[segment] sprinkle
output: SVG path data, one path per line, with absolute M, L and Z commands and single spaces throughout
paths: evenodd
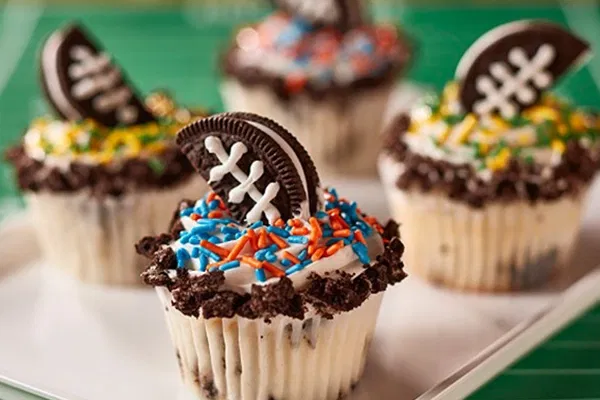
M 300 227 L 302 228 L 293 228 L 290 232 L 294 235 L 300 235 L 300 236 L 309 234 L 309 230 L 305 227 Z
M 189 216 L 193 213 L 193 208 L 187 208 L 185 209 L 180 211 L 179 215 L 182 217 Z
M 316 217 L 321 220 L 327 218 L 328 214 L 323 211 L 320 210 L 315 213 Z
M 285 222 L 280 218 L 279 218 L 272 224 L 276 227 L 281 228 L 285 226 Z
M 292 227 L 301 227 L 303 225 L 301 220 L 295 218 L 293 219 L 288 221 L 288 225 Z
M 249 239 L 250 244 L 253 251 L 257 251 L 258 250 L 257 237 L 256 233 L 254 230 L 250 229 L 246 234 Z
M 210 210 L 214 210 L 218 208 L 219 208 L 220 202 L 220 201 L 216 199 L 214 200 L 213 200 L 208 203 L 208 207 Z
M 364 237 L 362 232 L 359 230 L 355 230 L 354 233 L 355 237 L 357 241 L 363 244 L 366 244 L 366 241 Z
M 267 228 L 267 230 L 268 232 L 273 233 L 283 238 L 286 238 L 290 236 L 290 233 L 284 229 L 278 227 L 272 226 L 271 226 Z
M 292 264 L 293 266 L 292 262 L 286 259 L 284 259 L 279 262 L 285 267 L 290 267 Z
M 266 261 L 271 262 L 275 262 L 279 259 L 278 258 L 274 253 L 269 251 L 269 252 L 266 253 L 265 257 Z
M 215 192 L 211 191 L 212 192 L 209 192 L 206 198 L 206 201 L 209 203 L 213 201 L 217 196 Z
M 267 262 L 263 262 L 263 268 L 272 275 L 276 277 L 281 277 L 285 276 L 285 272 L 273 265 Z
M 275 234 L 273 233 L 269 233 L 268 235 L 272 242 L 274 242 L 279 248 L 283 249 L 288 247 L 288 244 L 281 238 Z
M 557 139 L 553 140 L 551 146 L 553 150 L 553 151 L 563 154 L 566 149 L 565 143 L 559 140 L 555 140 Z
M 258 237 L 257 244 L 259 249 L 265 248 L 268 244 L 268 239 L 267 232 L 264 228 L 260 230 Z
M 318 247 L 316 242 L 312 243 L 308 246 L 308 255 L 312 256 L 314 254 Z
M 295 256 L 287 251 L 282 252 L 282 256 L 283 258 L 288 260 L 295 264 L 298 264 L 302 262 Z
M 199 258 L 201 253 L 199 248 L 198 247 L 194 247 L 192 250 L 191 257 L 194 258 Z
M 221 233 L 226 234 L 235 234 L 239 232 L 239 229 L 229 226 L 222 226 L 221 229 Z
M 228 250 L 218 246 L 206 240 L 202 240 L 204 241 L 201 241 L 200 246 L 220 256 L 221 257 L 227 257 L 229 253 L 229 251 Z
M 298 259 L 302 261 L 304 261 L 306 259 L 307 255 L 307 249 L 303 249 L 298 255 Z
M 314 253 L 311 258 L 312 261 L 314 262 L 322 258 L 325 253 L 325 250 L 327 250 L 323 247 L 319 247 Z
M 196 221 L 202 218 L 201 217 L 199 214 L 194 213 L 193 212 L 190 216 L 191 219 L 195 221 Z
M 344 242 L 340 240 L 336 243 L 328 247 L 327 248 L 325 253 L 327 256 L 331 256 L 344 247 Z
M 187 244 L 191 238 L 191 234 L 189 233 L 182 232 L 182 234 L 179 240 L 181 244 Z
M 311 226 L 311 233 L 309 239 L 311 242 L 315 242 L 319 240 L 323 235 L 323 234 L 322 230 L 318 221 L 315 217 L 310 217 L 309 222 Z
M 226 259 L 226 260 L 230 261 L 236 259 L 248 242 L 250 240 L 248 236 L 244 236 L 240 238 L 240 239 L 231 250 L 228 255 Z
M 287 240 L 288 242 L 294 244 L 307 244 L 308 242 L 308 238 L 304 236 L 291 236 L 287 238 Z
M 242 256 L 241 261 L 246 264 L 256 269 L 258 269 L 262 268 L 262 262 L 259 261 L 251 257 L 247 256 Z
M 290 275 L 294 273 L 298 272 L 302 270 L 308 265 L 313 262 L 311 260 L 307 260 L 303 262 L 296 264 L 290 268 L 285 271 L 286 275 Z
M 208 218 L 212 218 L 210 219 L 216 218 L 220 218 L 223 216 L 223 212 L 219 210 L 213 210 L 208 213 Z
M 326 241 L 325 245 L 328 247 L 341 241 L 343 241 L 343 238 L 333 238 Z
M 231 269 L 238 268 L 240 265 L 240 261 L 238 260 L 232 260 L 234 261 L 230 261 L 226 262 L 219 267 L 220 270 L 222 271 L 226 271 Z
M 216 236 L 213 236 L 208 239 L 207 239 L 210 243 L 215 244 L 221 244 L 222 242 L 222 240 L 220 238 Z
M 190 255 L 187 250 L 183 248 L 179 248 L 176 253 L 177 259 L 177 264 L 178 268 L 184 268 L 185 266 L 185 262 L 190 259 Z
M 217 262 L 220 261 L 221 261 L 221 257 L 215 253 L 203 247 L 197 247 L 201 253 Z
M 337 238 L 346 238 L 350 236 L 351 232 L 349 229 L 340 229 L 342 230 L 337 230 L 333 232 L 333 236 Z
M 199 258 L 200 264 L 200 270 L 201 272 L 205 272 L 208 264 L 208 257 L 206 256 L 207 255 L 201 254 Z
M 362 243 L 355 243 L 351 245 L 354 252 L 358 257 L 361 263 L 365 264 L 369 264 L 370 262 L 370 258 L 368 254 L 368 250 L 366 246 Z
M 256 229 L 263 226 L 265 224 L 261 221 L 258 221 L 256 222 L 251 225 L 250 224 L 250 229 Z
M 255 275 L 257 280 L 261 282 L 265 282 L 267 280 L 266 277 L 264 270 L 261 268 L 255 270 Z

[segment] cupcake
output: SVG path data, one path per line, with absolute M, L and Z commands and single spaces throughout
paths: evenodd
M 146 283 L 155 287 L 162 302 L 184 383 L 201 399 L 337 399 L 349 393 L 361 376 L 383 293 L 387 287 L 405 279 L 401 257 L 404 248 L 397 236 L 397 226 L 391 222 L 384 228 L 373 218 L 362 213 L 355 203 L 338 196 L 334 189 L 321 190 L 316 169 L 308 154 L 289 132 L 269 119 L 246 113 L 229 113 L 197 121 L 180 131 L 177 141 L 196 169 L 208 181 L 214 191 L 198 201 L 182 201 L 166 235 L 143 238 L 137 245 L 138 251 L 152 260 L 143 277 Z
M 399 115 L 387 129 L 387 143 L 380 159 L 380 171 L 393 216 L 398 219 L 403 240 L 407 246 L 406 261 L 413 273 L 435 283 L 462 290 L 485 291 L 507 291 L 528 289 L 547 282 L 565 267 L 577 235 L 582 209 L 588 188 L 599 166 L 599 146 L 600 120 L 598 116 L 551 94 L 547 91 L 570 68 L 579 64 L 590 53 L 588 44 L 556 25 L 541 21 L 518 21 L 501 26 L 484 35 L 463 56 L 456 73 L 456 80 L 448 84 L 440 97 L 426 101 L 409 115 Z
M 169 97 L 162 93 L 154 93 L 143 101 L 110 58 L 80 26 L 70 26 L 54 33 L 45 43 L 41 53 L 41 78 L 47 100 L 58 116 L 42 117 L 32 122 L 19 145 L 9 150 L 6 156 L 16 170 L 17 182 L 25 198 L 42 250 L 49 263 L 66 271 L 83 281 L 107 284 L 137 284 L 145 262 L 130 246 L 141 236 L 160 232 L 170 219 L 172 205 L 182 198 L 197 195 L 206 189 L 206 185 L 197 175 L 175 143 L 175 133 L 194 117 L 190 111 L 177 107 Z
M 409 50 L 405 40 L 395 26 L 370 24 L 361 0 L 324 0 L 320 2 L 302 3 L 283 0 L 277 2 L 278 9 L 258 24 L 240 30 L 224 58 L 223 69 L 225 79 L 222 90 L 226 108 L 232 111 L 248 111 L 271 117 L 293 132 L 307 149 L 321 172 L 331 174 L 374 174 L 376 170 L 376 158 L 381 145 L 380 134 L 385 110 L 398 75 L 406 65 L 409 57 Z

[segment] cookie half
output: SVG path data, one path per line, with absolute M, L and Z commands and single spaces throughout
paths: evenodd
M 590 49 L 589 44 L 556 24 L 543 21 L 525 20 L 505 24 L 486 33 L 469 48 L 460 61 L 455 75 L 460 83 L 460 101 L 465 111 L 481 115 L 496 113 L 506 118 L 513 118 L 523 109 L 537 103 L 542 93 L 549 88 L 568 70 L 586 60 Z
M 275 6 L 280 8 L 290 14 L 301 18 L 307 21 L 312 25 L 321 26 L 333 26 L 344 31 L 360 25 L 364 23 L 365 15 L 365 5 L 363 0 L 272 0 Z
M 223 113 L 194 122 L 183 128 L 177 135 L 177 142 L 183 152 L 197 170 L 227 205 L 236 220 L 252 223 L 261 220 L 272 223 L 280 217 L 285 220 L 294 217 L 308 218 L 322 206 L 319 178 L 313 163 L 306 151 L 290 132 L 273 121 L 255 114 L 243 113 Z
M 150 122 L 156 119 L 145 107 L 134 87 L 129 84 L 118 66 L 111 61 L 110 57 L 80 26 L 71 25 L 64 29 L 54 32 L 45 43 L 42 49 L 40 60 L 40 66 L 42 85 L 50 104 L 60 116 L 69 120 L 92 119 L 107 127 L 136 125 Z

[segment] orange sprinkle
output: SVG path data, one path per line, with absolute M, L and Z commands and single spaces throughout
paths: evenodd
M 209 203 L 213 200 L 215 199 L 216 195 L 216 193 L 214 192 L 210 192 L 207 197 L 207 201 L 205 202 Z
M 317 249 L 317 244 L 315 243 L 310 243 L 307 250 L 308 255 L 311 256 L 314 254 Z
M 331 226 L 334 230 L 335 231 L 342 230 L 343 228 L 342 224 L 336 219 L 331 218 Z
M 344 248 L 344 242 L 341 240 L 330 246 L 326 249 L 325 253 L 327 256 L 331 256 L 341 249 L 343 246 Z
M 263 267 L 263 263 L 260 261 L 253 258 L 249 256 L 242 256 L 241 259 L 242 262 L 249 265 L 254 268 L 257 269 L 259 269 Z
M 303 222 L 296 218 L 293 219 L 289 220 L 288 221 L 288 225 L 292 227 L 301 227 Z
M 332 209 L 326 212 L 331 216 L 335 216 L 339 215 L 340 211 L 339 209 L 335 208 L 333 209 Z
M 246 234 L 246 235 L 249 239 L 252 250 L 256 252 L 258 250 L 257 237 L 256 233 L 254 230 L 250 229 Z
M 343 218 L 338 215 L 334 218 L 346 229 L 350 228 L 349 227 L 349 225 L 345 222 Z
M 309 230 L 305 227 L 300 227 L 302 228 L 296 227 L 291 230 L 291 234 L 293 235 L 297 235 L 302 236 L 309 234 Z
M 340 238 L 350 237 L 351 231 L 348 229 L 340 229 L 342 230 L 337 230 L 333 232 L 333 237 Z
M 226 249 L 218 246 L 206 240 L 202 240 L 200 244 L 200 246 L 204 248 L 213 252 L 221 257 L 225 258 L 229 255 L 229 251 Z
M 190 215 L 190 218 L 195 221 L 199 220 L 202 217 L 198 214 L 194 213 Z
M 280 248 L 282 249 L 288 247 L 288 244 L 282 238 L 277 235 L 273 233 L 268 233 L 268 236 L 271 240 L 274 243 Z
M 364 244 L 366 244 L 366 241 L 361 231 L 359 230 L 354 231 L 356 240 Z
M 226 259 L 227 261 L 231 261 L 236 259 L 247 243 L 250 239 L 246 234 L 245 236 L 240 237 L 240 239 L 232 249 Z
M 311 217 L 309 220 L 310 225 L 312 230 L 309 239 L 309 241 L 314 242 L 318 241 L 322 236 L 322 230 L 320 225 L 318 221 L 315 217 Z
M 267 232 L 265 228 L 262 228 L 259 233 L 257 242 L 258 248 L 262 249 L 268 246 L 268 239 Z
M 314 253 L 311 258 L 312 261 L 314 262 L 322 258 L 325 253 L 326 249 L 323 247 L 319 247 Z
M 298 264 L 302 262 L 295 256 L 287 251 L 284 251 L 282 255 L 284 259 L 286 259 L 292 262 L 294 264 Z
M 263 262 L 262 265 L 263 268 L 274 276 L 277 277 L 281 277 L 285 276 L 285 272 L 273 265 L 267 262 Z
M 220 198 L 219 201 L 219 209 L 224 210 L 226 210 L 227 209 L 224 203 Z
M 285 225 L 284 221 L 280 218 L 278 218 L 274 223 L 273 225 L 277 227 L 281 227 L 280 228 L 284 226 Z
M 214 210 L 210 212 L 209 211 L 208 218 L 221 218 L 223 215 L 222 211 L 218 210 Z

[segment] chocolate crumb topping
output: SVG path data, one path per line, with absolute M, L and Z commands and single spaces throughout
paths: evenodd
M 597 154 L 591 151 L 575 140 L 568 142 L 560 163 L 554 166 L 544 166 L 533 163 L 529 164 L 513 158 L 505 169 L 494 172 L 490 180 L 483 180 L 470 164 L 454 164 L 442 160 L 438 160 L 412 152 L 402 139 L 410 123 L 410 116 L 400 115 L 390 125 L 385 134 L 384 154 L 403 164 L 404 172 L 397 177 L 396 186 L 403 190 L 416 190 L 423 193 L 440 192 L 455 201 L 465 203 L 474 208 L 481 208 L 490 203 L 499 201 L 506 202 L 520 200 L 525 200 L 533 204 L 539 201 L 552 201 L 568 195 L 575 196 L 587 188 L 600 166 L 600 160 Z
M 173 295 L 173 306 L 185 315 L 199 317 L 201 312 L 204 318 L 230 318 L 236 315 L 250 319 L 263 319 L 267 322 L 278 315 L 282 315 L 301 320 L 310 307 L 325 318 L 330 319 L 336 314 L 349 311 L 360 306 L 370 295 L 384 291 L 389 285 L 393 285 L 401 281 L 407 276 L 403 269 L 404 265 L 401 258 L 405 248 L 397 236 L 398 225 L 391 220 L 385 227 L 383 237 L 387 241 L 383 253 L 370 265 L 364 265 L 365 270 L 356 276 L 340 271 L 322 276 L 315 273 L 310 274 L 307 285 L 297 290 L 290 279 L 285 277 L 267 285 L 253 285 L 249 293 L 242 294 L 226 289 L 224 271 L 213 271 L 198 275 L 192 275 L 185 269 L 176 269 L 176 258 L 172 249 L 166 246 L 165 238 L 174 240 L 176 236 L 162 235 L 154 238 L 146 237 L 135 246 L 139 253 L 151 259 L 150 266 L 141 274 L 145 283 L 152 286 L 165 286 Z M 154 248 L 160 249 L 151 254 L 147 251 Z
M 125 159 L 118 165 L 114 163 L 90 165 L 78 162 L 72 162 L 66 171 L 49 165 L 28 156 L 23 147 L 20 145 L 6 150 L 5 157 L 15 168 L 18 187 L 23 191 L 38 192 L 42 191 L 65 193 L 74 192 L 85 189 L 89 189 L 94 197 L 119 197 L 132 190 L 143 189 L 161 189 L 176 186 L 193 176 L 195 172 L 186 157 L 174 145 L 152 159 L 165 167 L 160 172 L 155 169 L 148 160 L 140 158 Z

